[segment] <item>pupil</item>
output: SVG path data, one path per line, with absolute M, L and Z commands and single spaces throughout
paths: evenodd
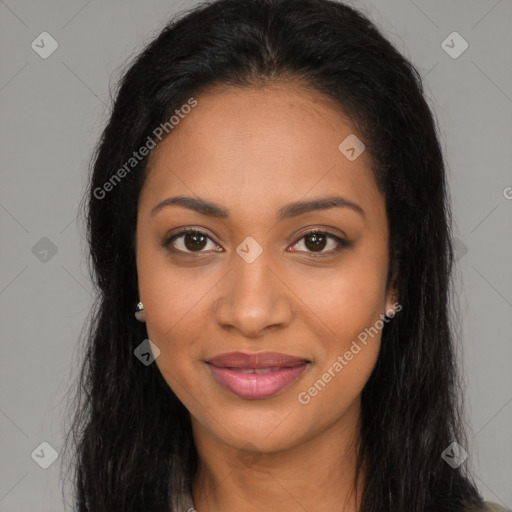
M 206 237 L 200 234 L 189 233 L 185 235 L 185 245 L 188 249 L 193 251 L 195 250 L 199 250 L 203 249 L 206 244 Z M 188 243 L 192 240 L 192 243 Z
M 323 249 L 325 246 L 326 237 L 324 235 L 320 234 L 311 234 L 306 237 L 306 246 L 310 249 Z M 311 245 L 310 247 L 310 243 L 311 241 Z

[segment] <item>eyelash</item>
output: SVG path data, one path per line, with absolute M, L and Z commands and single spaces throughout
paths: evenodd
M 317 235 L 321 235 L 334 240 L 338 244 L 336 248 L 328 251 L 317 252 L 311 251 L 297 251 L 302 253 L 304 252 L 315 258 L 319 258 L 336 254 L 349 245 L 349 242 L 344 240 L 330 232 L 316 229 L 302 234 L 302 236 L 291 246 L 295 246 L 302 240 L 308 236 Z M 198 229 L 192 228 L 187 228 L 164 239 L 162 246 L 163 247 L 174 253 L 191 255 L 195 253 L 200 254 L 206 252 L 202 250 L 198 251 L 184 251 L 170 247 L 169 247 L 172 242 L 179 238 L 190 234 L 204 236 L 215 243 L 207 234 Z

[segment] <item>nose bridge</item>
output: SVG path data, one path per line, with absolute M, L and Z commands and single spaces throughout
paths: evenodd
M 260 254 L 254 261 L 249 262 L 236 253 L 233 257 L 232 270 L 228 275 L 219 298 L 216 310 L 217 323 L 225 327 L 235 328 L 247 336 L 255 337 L 270 326 L 286 325 L 290 322 L 292 315 L 292 307 L 289 296 L 286 292 L 286 288 L 276 276 L 268 257 L 264 254 Z

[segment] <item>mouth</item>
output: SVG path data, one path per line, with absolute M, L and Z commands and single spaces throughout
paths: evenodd
M 240 398 L 249 399 L 260 399 L 267 398 L 276 394 L 289 386 L 298 379 L 311 363 L 308 359 L 272 352 L 263 352 L 250 354 L 239 352 L 233 352 L 215 356 L 206 362 L 215 380 L 226 389 Z

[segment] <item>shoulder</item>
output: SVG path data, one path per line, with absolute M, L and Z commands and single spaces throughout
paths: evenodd
M 491 502 L 484 502 L 484 507 L 481 512 L 512 512 L 510 509 L 505 508 L 502 506 L 498 504 Z

